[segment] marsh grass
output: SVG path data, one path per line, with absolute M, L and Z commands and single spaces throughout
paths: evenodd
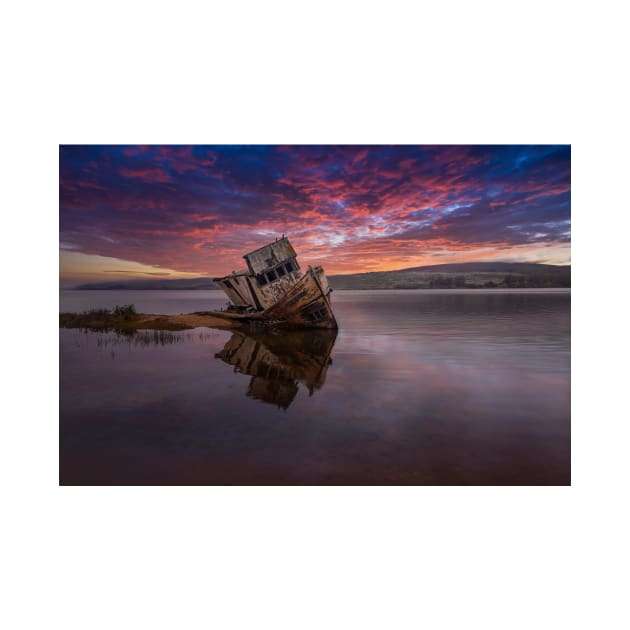
M 115 332 L 119 334 L 132 336 L 139 331 L 183 331 L 201 328 L 209 328 L 224 329 L 235 327 L 232 323 L 215 316 L 213 312 L 181 314 L 150 314 L 138 313 L 133 305 L 129 304 L 109 309 L 93 309 L 84 311 L 80 313 L 59 313 L 59 328 L 67 328 L 98 332 Z
M 121 332 L 114 330 L 79 328 L 73 339 L 73 345 L 77 348 L 86 347 L 94 343 L 99 351 L 108 351 L 112 353 L 112 358 L 116 357 L 114 352 L 123 349 L 140 349 L 158 346 L 165 346 L 188 343 L 204 345 L 215 341 L 217 332 L 188 332 L 178 331 L 174 332 L 162 330 L 142 330 Z
M 135 346 L 140 346 L 144 347 L 162 345 L 160 346 L 183 343 L 186 341 L 186 335 L 179 333 L 174 333 L 169 331 L 159 330 L 143 330 L 137 332 L 132 339 Z
M 92 309 L 84 311 L 80 313 L 60 313 L 60 327 L 67 328 L 85 328 L 91 330 L 95 330 L 114 331 L 122 333 L 135 331 L 139 316 L 133 304 L 129 304 L 121 306 L 117 305 L 112 309 Z

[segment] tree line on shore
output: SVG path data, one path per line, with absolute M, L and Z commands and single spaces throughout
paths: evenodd
M 565 274 L 533 274 L 529 275 L 515 274 L 506 274 L 502 280 L 491 279 L 484 282 L 475 282 L 475 280 L 469 280 L 465 275 L 445 276 L 439 276 L 429 281 L 429 288 L 441 289 L 464 288 L 570 288 L 571 284 L 569 275 Z

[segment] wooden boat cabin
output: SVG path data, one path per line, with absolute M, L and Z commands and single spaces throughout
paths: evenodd
M 290 287 L 299 281 L 302 275 L 295 250 L 287 238 L 283 236 L 281 239 L 257 249 L 243 256 L 248 268 L 223 277 L 213 279 L 224 291 L 236 307 L 245 311 L 263 311 L 276 303 L 284 295 Z

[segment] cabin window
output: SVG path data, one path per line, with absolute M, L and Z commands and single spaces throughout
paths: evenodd
M 316 322 L 323 320 L 327 317 L 327 312 L 326 308 L 316 304 L 305 308 L 301 310 L 301 314 L 307 319 L 311 321 Z
M 259 274 L 257 277 L 257 281 L 259 286 L 263 286 L 267 284 L 267 279 L 266 279 L 264 274 Z
M 293 271 L 293 266 L 291 261 L 289 260 L 284 265 L 287 272 L 290 273 Z
M 326 316 L 326 310 L 324 309 L 318 309 L 320 310 L 311 311 L 313 312 L 309 313 L 310 318 L 314 321 L 318 321 L 322 319 Z
M 271 270 L 266 273 L 266 276 L 269 282 L 272 282 L 276 280 L 277 278 L 277 276 L 274 270 Z
M 278 276 L 281 277 L 287 274 L 283 265 L 281 265 L 276 268 L 276 269 Z

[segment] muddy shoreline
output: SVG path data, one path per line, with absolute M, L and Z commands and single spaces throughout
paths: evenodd
M 138 313 L 128 317 L 86 312 L 88 313 L 60 313 L 60 328 L 86 328 L 94 330 L 112 330 L 132 332 L 139 330 L 163 330 L 174 331 L 187 330 L 202 327 L 221 329 L 233 329 L 239 327 L 239 323 L 207 313 L 200 312 L 185 314 L 170 315 Z

